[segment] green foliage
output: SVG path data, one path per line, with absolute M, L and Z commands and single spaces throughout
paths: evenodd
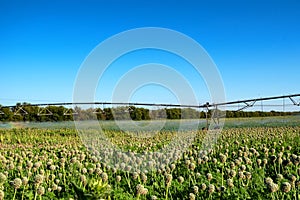
M 295 127 L 241 128 L 224 129 L 216 145 L 205 155 L 202 150 L 204 138 L 207 132 L 197 131 L 192 131 L 196 136 L 189 149 L 185 152 L 174 162 L 147 173 L 129 170 L 115 169 L 109 165 L 104 158 L 96 159 L 95 152 L 86 149 L 74 129 L 35 129 L 28 128 L 0 129 L 1 148 L 0 153 L 0 193 L 5 195 L 5 199 L 29 199 L 100 199 L 156 199 L 189 199 L 193 197 L 197 199 L 300 199 L 300 173 L 300 126 Z M 104 134 L 112 143 L 131 152 L 144 152 L 157 151 L 173 139 L 177 135 L 176 131 L 162 131 L 145 140 L 130 133 L 114 130 L 105 130 Z M 135 160 L 127 160 L 125 167 L 135 164 Z M 18 179 L 22 179 L 22 184 L 18 183 Z M 97 139 L 92 135 L 92 140 Z M 186 134 L 192 133 L 188 130 Z M 117 154 L 112 156 L 117 158 Z M 24 181 L 25 176 L 28 181 Z
M 72 182 L 72 184 L 78 199 L 87 200 L 93 200 L 106 199 L 110 199 L 110 195 L 111 191 L 110 185 L 106 182 L 102 182 L 102 180 L 100 179 L 91 179 L 87 182 L 89 183 L 85 186 L 78 186 L 76 183 Z
M 99 108 L 95 110 L 91 108 L 83 109 L 79 107 L 75 107 L 74 109 L 66 108 L 62 106 L 49 106 L 42 108 L 36 107 L 26 103 L 17 103 L 15 107 L 11 109 L 9 108 L 0 108 L 1 113 L 0 116 L 0 121 L 4 122 L 11 121 L 19 121 L 42 122 L 55 122 L 77 120 L 115 120 L 134 120 L 165 119 L 193 119 L 206 118 L 206 113 L 202 110 L 201 112 L 191 108 L 170 108 L 149 110 L 149 109 L 132 106 L 123 106 L 103 109 Z M 226 111 L 226 118 L 262 117 L 296 115 L 300 112 L 280 112 L 272 111 L 268 112 L 254 111 Z M 216 115 L 220 110 L 209 110 L 207 113 L 207 117 L 211 118 L 212 114 Z M 39 113 L 43 109 L 49 111 L 50 115 L 45 115 L 45 113 Z

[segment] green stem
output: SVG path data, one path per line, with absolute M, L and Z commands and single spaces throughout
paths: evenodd
M 277 174 L 276 164 L 274 163 L 275 174 Z
M 125 175 L 126 180 L 130 190 L 132 193 L 132 191 L 129 178 L 129 172 L 126 172 Z
M 35 194 L 34 200 L 36 200 L 37 196 L 37 191 L 36 189 Z
M 224 169 L 223 171 L 224 167 L 224 164 L 222 167 L 222 185 L 223 187 L 224 178 L 224 174 L 223 173 Z
M 17 189 L 15 189 L 14 196 L 13 195 L 13 200 L 15 200 L 15 196 L 16 196 Z
M 65 167 L 63 167 L 63 178 L 64 184 L 66 184 L 66 180 L 65 175 L 66 177 L 65 172 Z
M 26 185 L 25 187 L 24 185 L 22 192 L 22 198 L 21 199 L 23 200 L 24 198 L 24 193 Z
M 272 196 L 272 200 L 276 199 L 274 197 L 274 193 L 272 193 L 271 196 Z
M 165 200 L 169 199 L 168 198 L 168 191 L 169 187 L 167 185 L 166 191 Z

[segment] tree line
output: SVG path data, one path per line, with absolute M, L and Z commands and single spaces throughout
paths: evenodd
M 131 106 L 124 106 L 109 108 L 99 108 L 95 109 L 91 108 L 84 109 L 79 107 L 69 108 L 62 106 L 54 106 L 40 107 L 32 106 L 28 103 L 18 104 L 14 107 L 10 108 L 6 107 L 4 108 L 0 106 L 0 121 L 4 122 L 11 121 L 25 121 L 40 122 L 55 121 L 53 122 L 76 120 L 139 120 L 162 119 L 189 119 L 210 118 L 214 113 L 214 116 L 225 116 L 228 118 L 253 117 L 285 116 L 290 115 L 300 114 L 299 112 L 284 112 L 272 111 L 268 112 L 256 111 L 229 111 L 209 110 L 208 112 L 200 111 L 190 108 L 168 108 L 151 110 L 146 108 Z

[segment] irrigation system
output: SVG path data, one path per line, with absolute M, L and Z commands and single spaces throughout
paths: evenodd
M 29 103 L 25 105 L 14 105 L 4 106 L 0 107 L 0 111 L 2 107 L 3 108 L 9 108 L 24 107 L 28 106 L 35 107 L 56 106 L 68 106 L 89 105 L 106 105 L 135 106 L 140 106 L 161 107 L 172 107 L 193 108 L 215 108 L 219 106 L 237 105 L 243 102 L 244 106 L 235 111 L 240 111 L 253 106 L 257 102 L 273 100 L 278 99 L 284 99 L 289 98 L 292 103 L 292 104 L 296 106 L 300 106 L 300 102 L 298 102 L 293 98 L 298 97 L 300 97 L 300 94 L 293 94 L 291 95 L 286 95 L 269 97 L 250 99 L 233 101 L 217 103 L 211 103 L 207 102 L 203 104 L 196 105 L 178 104 L 166 104 L 152 103 L 148 103 L 116 102 L 74 102 L 52 103 L 47 103 L 29 104 Z
M 52 103 L 44 103 L 32 104 L 12 105 L 4 106 L 0 107 L 0 115 L 5 113 L 1 110 L 4 108 L 9 108 L 14 111 L 14 115 L 24 115 L 29 114 L 23 108 L 27 106 L 35 107 L 39 107 L 38 115 L 53 115 L 47 108 L 49 106 L 70 106 L 74 107 L 82 105 L 92 105 L 101 107 L 108 106 L 141 106 L 148 107 L 179 108 L 185 108 L 204 109 L 206 112 L 207 125 L 208 121 L 207 114 L 209 110 L 218 110 L 222 111 L 221 107 L 237 107 L 236 111 L 241 111 L 248 108 L 252 107 L 258 102 L 262 102 L 271 100 L 282 99 L 284 103 L 279 106 L 285 106 L 285 99 L 289 99 L 291 103 L 290 105 L 296 106 L 300 106 L 300 101 L 295 100 L 296 97 L 300 97 L 300 94 L 294 94 L 290 95 L 285 95 L 268 97 L 251 99 L 240 100 L 234 101 L 215 103 L 211 103 L 207 102 L 202 104 L 197 105 L 179 104 L 170 104 L 148 103 L 116 102 L 74 102 Z M 212 117 L 214 123 L 218 124 L 219 118 L 224 117 L 224 114 L 219 114 L 223 112 L 213 112 Z M 63 115 L 76 115 L 72 108 L 67 108 Z M 272 106 L 278 106 L 277 104 Z M 242 105 L 240 108 L 240 103 Z

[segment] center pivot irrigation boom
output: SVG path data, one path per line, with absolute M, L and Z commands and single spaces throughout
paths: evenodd
M 242 100 L 225 102 L 217 103 L 211 103 L 207 102 L 203 104 L 196 105 L 178 104 L 170 104 L 148 103 L 135 103 L 127 102 L 129 103 L 121 102 L 79 102 L 57 103 L 50 103 L 32 104 L 18 105 L 4 106 L 0 107 L 0 113 L 1 114 L 5 114 L 1 109 L 4 108 L 9 108 L 15 111 L 15 115 L 23 114 L 24 115 L 28 114 L 23 108 L 27 106 L 36 107 L 40 107 L 41 109 L 39 113 L 41 115 L 51 115 L 51 112 L 45 107 L 50 106 L 68 106 L 91 105 L 103 105 L 101 106 L 109 105 L 114 106 L 112 105 L 127 106 L 137 106 L 158 107 L 162 107 L 185 108 L 202 108 L 206 110 L 207 127 L 208 125 L 208 114 L 209 110 L 213 108 L 216 111 L 222 111 L 217 108 L 233 105 L 238 105 L 241 103 L 245 105 L 235 111 L 240 111 L 254 106 L 256 102 L 261 102 L 270 100 L 283 99 L 289 98 L 293 105 L 300 106 L 300 102 L 298 102 L 293 98 L 300 97 L 300 94 L 293 94 L 291 95 L 287 95 L 268 97 Z M 212 115 L 213 122 L 218 125 L 220 117 L 225 117 L 219 112 L 215 112 Z M 72 113 L 70 108 L 65 113 L 71 114 L 75 114 L 75 112 Z

